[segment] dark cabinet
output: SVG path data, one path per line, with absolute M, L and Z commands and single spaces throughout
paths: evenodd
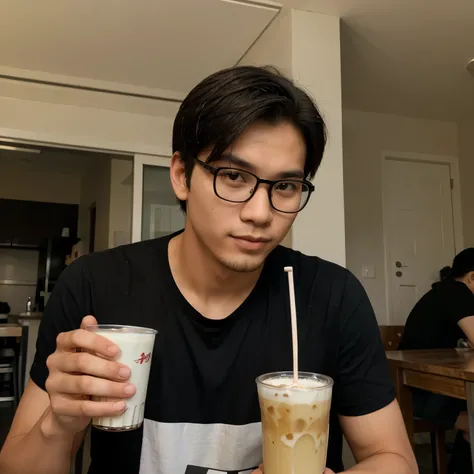
M 0 199 L 0 246 L 29 247 L 39 247 L 42 242 L 46 239 L 54 237 L 60 237 L 63 228 L 69 228 L 69 237 L 77 237 L 78 205 L 51 203 L 18 200 Z

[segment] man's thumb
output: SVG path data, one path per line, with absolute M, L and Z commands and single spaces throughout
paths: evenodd
M 83 318 L 81 324 L 81 329 L 85 329 L 86 326 L 95 325 L 97 325 L 98 324 L 96 319 L 94 316 L 88 315 Z

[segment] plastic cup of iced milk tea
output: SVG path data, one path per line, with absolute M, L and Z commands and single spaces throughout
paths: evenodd
M 130 399 L 125 399 L 126 409 L 120 416 L 94 417 L 91 424 L 100 430 L 110 431 L 127 431 L 137 429 L 142 425 L 144 418 L 145 403 L 155 338 L 157 331 L 153 329 L 130 326 L 108 325 L 89 325 L 85 329 L 100 335 L 115 343 L 120 349 L 120 354 L 115 360 L 129 367 L 132 375 L 128 381 L 136 386 L 136 392 Z M 108 397 L 93 397 L 97 401 L 106 401 Z
M 257 378 L 257 386 L 261 411 L 263 444 L 263 465 L 266 473 L 275 474 L 323 474 L 326 464 L 330 410 L 332 394 L 333 380 L 329 377 L 314 373 L 298 372 L 298 384 L 294 383 L 293 372 L 276 372 L 263 375 Z

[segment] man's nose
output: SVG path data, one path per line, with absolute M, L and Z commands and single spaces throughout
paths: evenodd
M 268 225 L 273 220 L 273 209 L 270 203 L 270 198 L 268 189 L 268 185 L 261 184 L 252 196 L 250 200 L 243 204 L 240 215 L 243 221 L 253 222 L 255 225 L 262 226 Z

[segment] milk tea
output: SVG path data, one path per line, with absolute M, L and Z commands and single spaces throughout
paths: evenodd
M 146 396 L 156 330 L 129 326 L 116 326 L 101 325 L 86 327 L 86 330 L 91 330 L 115 343 L 120 349 L 120 354 L 115 360 L 129 367 L 132 375 L 128 381 L 136 386 L 136 392 L 130 399 L 125 399 L 126 409 L 123 414 L 111 417 L 95 417 L 92 421 L 93 426 L 106 431 L 126 431 L 139 428 L 143 422 Z M 108 397 L 95 397 L 94 400 L 106 401 Z
M 263 440 L 263 463 L 266 474 L 323 474 L 326 465 L 329 419 L 333 380 L 328 377 L 316 374 L 300 372 L 297 387 L 293 382 L 293 373 L 276 373 L 263 375 L 257 379 L 258 390 L 261 412 Z

